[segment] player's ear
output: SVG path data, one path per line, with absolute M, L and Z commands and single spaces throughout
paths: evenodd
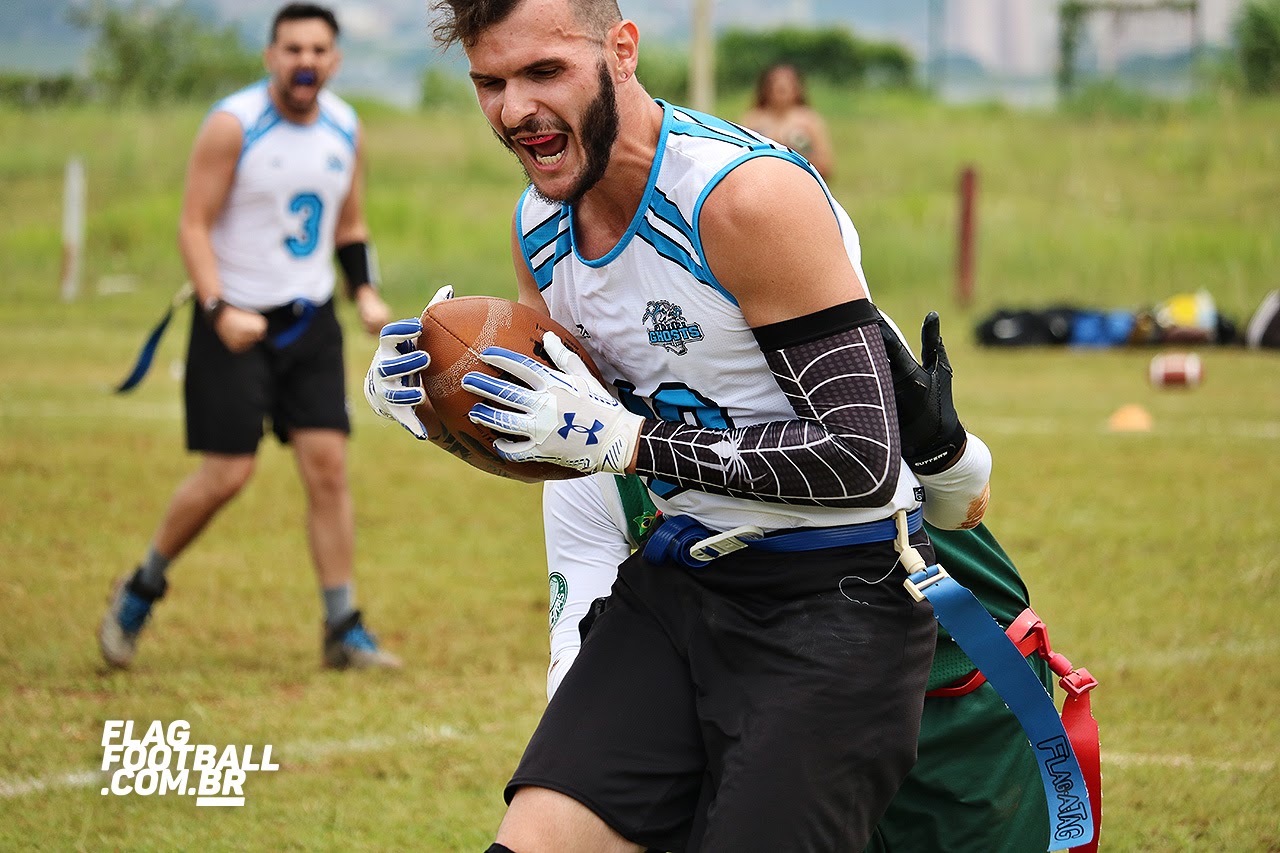
M 634 77 L 638 60 L 639 31 L 635 23 L 629 20 L 623 20 L 611 28 L 607 48 L 613 56 L 613 74 L 615 82 L 620 83 Z

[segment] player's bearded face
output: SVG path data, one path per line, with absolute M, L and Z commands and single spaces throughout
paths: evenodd
M 272 90 L 290 118 L 301 118 L 314 110 L 319 91 L 337 69 L 340 58 L 332 32 L 323 21 L 316 18 L 281 22 L 275 40 L 267 49 L 265 59 L 271 78 Z
M 619 117 L 614 83 L 605 62 L 600 60 L 597 67 L 598 91 L 583 111 L 576 134 L 583 156 L 583 162 L 569 188 L 558 192 L 538 186 L 537 171 L 531 169 L 522 156 L 518 157 L 534 192 L 544 199 L 574 205 L 604 176 L 610 161 L 611 152 L 619 131 Z M 498 137 L 513 152 L 517 151 L 515 136 L 542 133 L 556 133 L 573 134 L 573 129 L 561 119 L 544 119 L 534 118 L 515 128 L 508 128 Z

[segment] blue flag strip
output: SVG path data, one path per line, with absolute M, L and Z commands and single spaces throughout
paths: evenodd
M 918 600 L 928 598 L 937 619 L 993 686 L 1024 728 L 1036 756 L 1049 807 L 1050 831 L 1049 851 L 1061 850 L 1092 840 L 1095 829 L 1086 785 L 1078 760 L 1050 695 L 1016 646 L 969 590 L 957 582 L 938 564 L 910 575 L 906 587 Z

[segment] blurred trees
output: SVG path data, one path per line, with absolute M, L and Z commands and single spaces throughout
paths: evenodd
M 185 1 L 166 6 L 149 0 L 132 0 L 128 5 L 117 5 L 107 0 L 95 0 L 72 11 L 72 22 L 97 34 L 91 57 L 91 79 L 99 93 L 112 100 L 135 99 L 145 103 L 211 99 L 247 84 L 264 74 L 260 55 L 246 47 L 234 27 L 215 27 Z
M 899 44 L 864 40 L 841 26 L 818 29 L 783 28 L 769 31 L 737 29 L 726 30 L 718 36 L 716 46 L 716 85 L 722 92 L 754 88 L 760 73 L 769 66 L 782 63 L 794 66 L 811 82 L 820 80 L 843 87 L 907 87 L 915 84 L 916 62 L 911 53 Z M 688 58 L 684 52 L 661 46 L 647 45 L 641 54 L 637 75 L 651 95 L 682 103 L 688 98 L 689 77 Z
M 419 103 L 422 108 L 427 109 L 445 108 L 449 109 L 468 108 L 474 107 L 476 101 L 473 87 L 467 79 L 435 65 L 428 65 L 422 76 Z
M 33 107 L 45 104 L 81 102 L 87 100 L 89 95 L 85 82 L 70 74 L 42 75 L 23 73 L 0 72 L 0 103 L 10 103 L 26 107 Z
M 1236 23 L 1235 32 L 1238 59 L 1246 90 L 1255 94 L 1280 94 L 1280 0 L 1250 0 L 1243 8 Z
M 895 43 L 875 42 L 860 38 L 844 28 L 833 27 L 820 29 L 785 28 L 769 31 L 730 29 L 720 35 L 717 42 L 717 85 L 727 89 L 753 87 L 761 70 L 775 64 L 784 63 L 794 66 L 809 80 L 823 80 L 836 85 L 856 87 L 868 86 L 903 87 L 914 83 L 915 59 L 907 49 Z

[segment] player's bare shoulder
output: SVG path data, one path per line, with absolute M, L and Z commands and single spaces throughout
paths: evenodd
M 698 229 L 706 260 L 717 280 L 736 298 L 745 318 L 753 327 L 788 319 L 864 294 L 850 261 L 832 202 L 818 178 L 796 161 L 784 156 L 758 156 L 735 167 L 709 194 L 699 217 Z

